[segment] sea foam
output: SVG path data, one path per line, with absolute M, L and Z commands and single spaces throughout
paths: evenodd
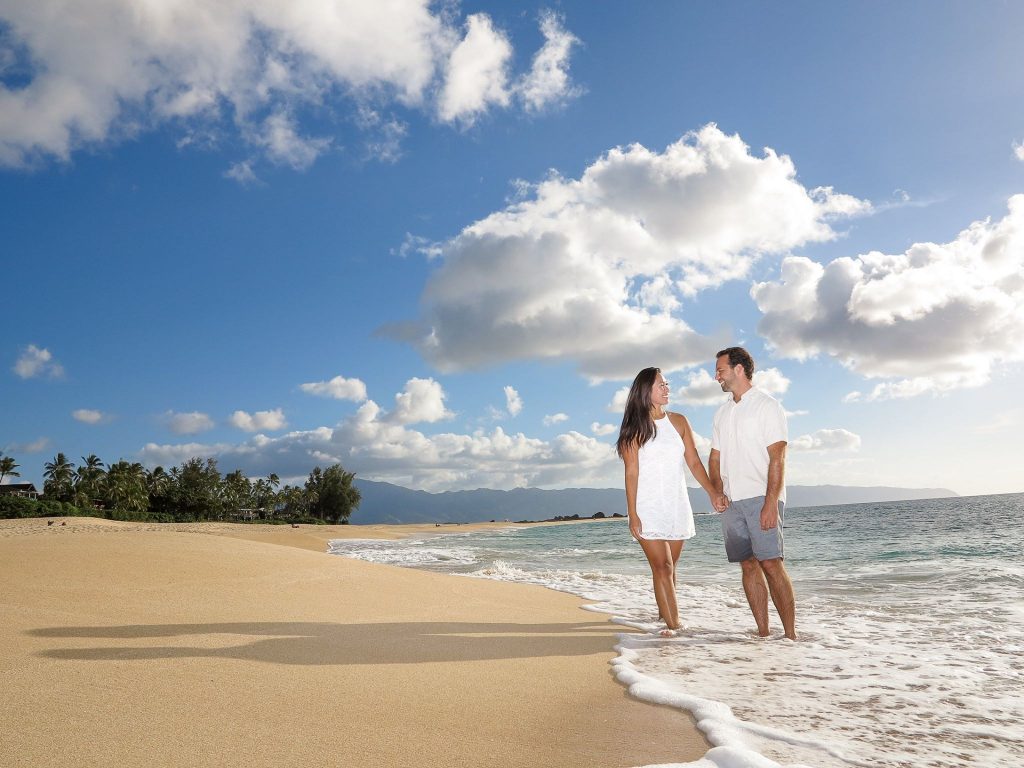
M 333 551 L 367 559 L 477 577 L 544 585 L 592 601 L 586 608 L 611 614 L 615 623 L 641 631 L 620 633 L 613 672 L 635 697 L 689 711 L 713 748 L 687 768 L 842 768 L 849 766 L 956 768 L 1024 765 L 1024 742 L 1018 734 L 1024 715 L 1024 620 L 1024 570 L 1017 559 L 1024 542 L 1024 495 L 795 510 L 787 512 L 787 563 L 797 591 L 799 642 L 782 639 L 775 613 L 773 637 L 758 639 L 740 584 L 739 569 L 724 562 L 717 518 L 697 518 L 698 538 L 687 543 L 679 568 L 679 599 L 684 629 L 675 638 L 660 638 L 648 567 L 621 523 L 520 529 L 500 535 L 470 534 L 342 547 Z

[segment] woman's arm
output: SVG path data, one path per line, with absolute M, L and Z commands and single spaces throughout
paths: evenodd
M 622 454 L 625 473 L 625 485 L 627 509 L 630 531 L 634 538 L 640 540 L 642 532 L 642 525 L 636 511 L 636 502 L 638 485 L 639 467 L 638 450 L 634 445 L 623 449 Z
M 693 476 L 708 495 L 714 508 L 718 511 L 722 511 L 727 505 L 727 501 L 722 493 L 711 480 L 698 454 L 692 432 L 687 420 L 682 414 L 670 413 L 669 417 L 682 438 L 684 446 L 684 459 Z

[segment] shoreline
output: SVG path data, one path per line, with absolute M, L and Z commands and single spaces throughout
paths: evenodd
M 89 518 L 55 518 L 67 526 L 32 518 L 0 521 L 0 577 L 7 588 L 0 600 L 0 666 L 8 693 L 0 704 L 0 715 L 9 725 L 0 749 L 0 763 L 46 766 L 75 765 L 389 765 L 633 766 L 699 760 L 709 747 L 685 712 L 632 699 L 609 668 L 620 627 L 582 607 L 587 601 L 540 587 L 447 576 L 323 555 L 332 538 L 394 538 L 452 532 L 453 525 L 281 526 L 220 523 L 126 523 Z M 458 532 L 509 527 L 509 522 L 458 525 Z

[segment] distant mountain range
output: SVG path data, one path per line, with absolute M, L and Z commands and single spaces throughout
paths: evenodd
M 620 488 L 579 488 L 552 490 L 521 488 L 507 491 L 483 489 L 434 493 L 414 490 L 387 483 L 356 479 L 355 483 L 362 495 L 362 502 L 350 519 L 355 524 L 396 523 L 456 523 L 460 522 L 540 520 L 577 515 L 587 518 L 600 511 L 606 516 L 625 513 L 624 491 Z M 796 507 L 894 501 L 959 496 L 956 492 L 941 488 L 860 487 L 825 485 L 821 486 L 787 486 L 787 507 Z M 706 495 L 701 489 L 689 489 L 693 510 L 698 513 L 712 511 Z

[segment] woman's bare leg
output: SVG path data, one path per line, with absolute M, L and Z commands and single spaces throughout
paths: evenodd
M 640 539 L 639 541 L 652 570 L 654 590 L 660 616 L 670 630 L 677 630 L 680 626 L 674 581 L 675 567 L 675 559 L 672 551 L 671 542 L 663 540 L 650 540 Z

